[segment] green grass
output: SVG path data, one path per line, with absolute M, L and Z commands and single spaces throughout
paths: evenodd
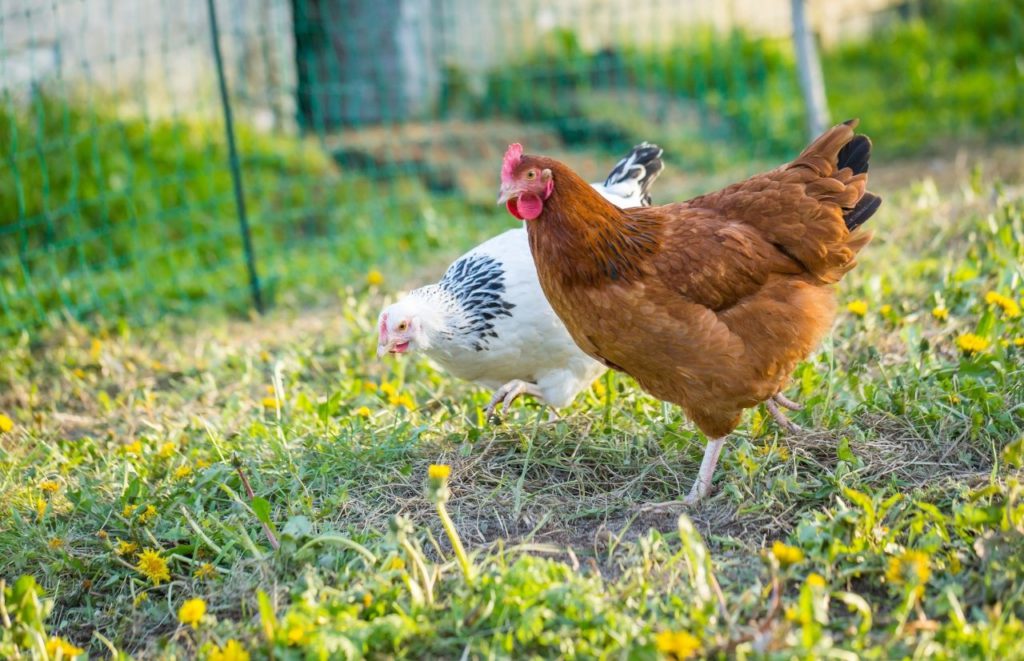
M 519 405 L 502 425 L 483 425 L 480 410 L 488 395 L 444 376 L 422 361 L 375 360 L 375 314 L 400 282 L 343 287 L 326 308 L 301 314 L 281 310 L 257 322 L 175 318 L 142 329 L 126 322 L 99 333 L 73 325 L 12 344 L 0 354 L 0 409 L 14 424 L 0 435 L 0 572 L 8 587 L 0 614 L 0 657 L 29 656 L 58 635 L 98 657 L 113 653 L 141 658 L 208 657 L 234 639 L 256 659 L 402 657 L 416 658 L 657 657 L 658 641 L 705 656 L 756 658 L 1016 658 L 1024 654 L 1024 377 L 1024 321 L 996 293 L 1021 303 L 1024 250 L 1024 202 L 1019 188 L 976 176 L 939 189 L 929 179 L 886 194 L 886 205 L 873 221 L 877 237 L 839 289 L 844 311 L 821 351 L 798 369 L 790 394 L 808 405 L 795 419 L 809 431 L 787 436 L 756 410 L 731 438 L 708 500 L 685 516 L 644 514 L 642 504 L 676 498 L 688 491 L 702 454 L 702 440 L 676 410 L 644 396 L 630 380 L 609 374 L 553 422 L 533 404 Z M 428 464 L 451 465 L 446 509 L 473 562 L 469 580 L 460 568 L 434 503 L 439 485 L 427 486 Z M 156 584 L 137 569 L 139 551 L 155 550 L 168 564 L 169 579 Z M 205 600 L 208 615 L 194 628 L 178 623 L 178 608 L 191 597 Z M 958 347 L 968 332 L 984 339 L 973 354 Z M 844 307 L 863 300 L 863 317 Z

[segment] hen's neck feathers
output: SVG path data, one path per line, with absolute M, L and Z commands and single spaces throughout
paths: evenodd
M 634 279 L 640 276 L 646 256 L 656 251 L 659 243 L 659 224 L 655 218 L 637 209 L 622 210 L 607 201 L 571 169 L 557 161 L 543 157 L 532 157 L 540 167 L 551 169 L 555 184 L 552 194 L 545 202 L 540 217 L 526 222 L 531 247 L 539 271 L 556 272 L 566 285 L 588 285 Z

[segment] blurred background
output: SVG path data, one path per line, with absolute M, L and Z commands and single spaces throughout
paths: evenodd
M 876 144 L 873 174 L 935 171 L 962 166 L 970 153 L 985 153 L 1009 169 L 1020 168 L 1024 130 L 1024 0 L 562 0 L 507 2 L 467 0 L 4 0 L 0 12 L 0 332 L 8 336 L 70 319 L 103 324 L 123 317 L 137 322 L 204 307 L 237 315 L 261 307 L 337 304 L 340 294 L 368 278 L 404 282 L 515 223 L 493 204 L 501 155 L 509 141 L 565 160 L 588 179 L 601 180 L 617 159 L 637 141 L 655 141 L 665 149 L 666 171 L 654 188 L 655 203 L 677 200 L 776 164 L 801 149 L 813 124 L 859 117 Z M 810 113 L 800 73 L 820 69 L 821 108 Z M 794 5 L 803 6 L 807 54 L 794 38 Z

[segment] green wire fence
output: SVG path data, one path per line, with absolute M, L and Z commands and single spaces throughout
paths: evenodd
M 424 261 L 454 252 L 503 229 L 510 221 L 492 203 L 503 148 L 512 140 L 565 159 L 588 177 L 599 179 L 620 153 L 644 139 L 664 146 L 668 168 L 654 195 L 667 202 L 699 191 L 697 172 L 742 176 L 790 155 L 806 140 L 804 114 L 791 37 L 790 0 L 525 0 L 515 3 L 467 0 L 49 0 L 4 0 L 0 12 L 0 335 L 9 337 L 73 319 L 98 324 L 124 318 L 144 322 L 169 314 L 190 314 L 200 305 L 241 313 L 266 306 L 328 302 L 376 268 L 400 278 Z M 1024 101 L 1024 0 L 992 2 L 977 0 L 807 2 L 810 27 L 818 42 L 832 119 L 859 116 L 879 147 L 879 161 L 916 154 L 948 155 L 951 145 L 1021 142 Z

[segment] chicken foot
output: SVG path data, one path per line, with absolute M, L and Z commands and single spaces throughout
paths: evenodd
M 764 401 L 765 407 L 778 424 L 790 433 L 797 433 L 801 431 L 801 427 L 792 422 L 783 412 L 780 408 L 781 406 L 791 410 L 798 411 L 804 407 L 778 393 L 771 398 Z
M 543 393 L 536 384 L 516 379 L 506 383 L 496 390 L 490 402 L 485 410 L 486 417 L 490 419 L 498 409 L 507 412 L 513 402 L 520 396 L 527 393 L 544 401 Z
M 726 436 L 708 440 L 696 480 L 687 496 L 681 501 L 671 501 L 659 503 L 648 504 L 641 507 L 642 512 L 659 512 L 672 511 L 680 506 L 691 507 L 699 503 L 709 492 L 713 475 L 726 440 Z

